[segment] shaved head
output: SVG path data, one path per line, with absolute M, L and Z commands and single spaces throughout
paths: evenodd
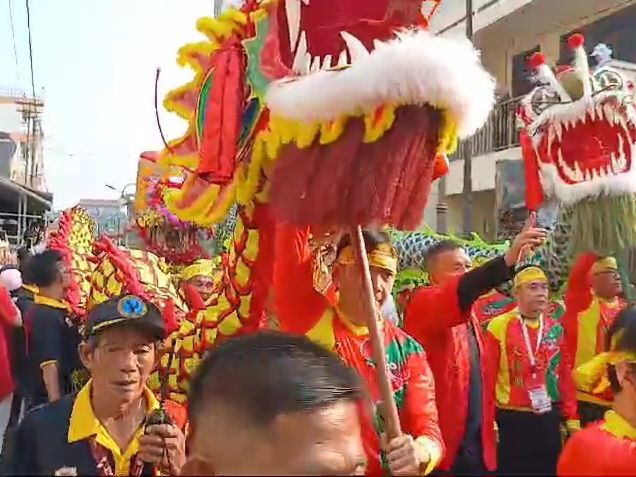
M 184 473 L 193 474 L 276 474 L 350 474 L 364 471 L 365 459 L 361 441 L 358 407 L 362 394 L 359 377 L 337 357 L 303 337 L 274 332 L 260 332 L 229 340 L 207 356 L 192 382 L 189 404 L 193 429 L 192 457 Z

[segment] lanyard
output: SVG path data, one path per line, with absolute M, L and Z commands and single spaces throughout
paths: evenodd
M 532 369 L 533 375 L 536 374 L 536 359 L 535 357 L 538 353 L 541 343 L 543 335 L 544 329 L 544 319 L 542 314 L 539 318 L 540 322 L 535 350 L 533 350 L 530 341 L 529 333 L 526 324 L 520 315 L 519 319 L 521 326 L 525 344 L 529 359 Z

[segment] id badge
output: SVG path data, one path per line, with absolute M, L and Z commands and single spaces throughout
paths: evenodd
M 537 385 L 539 386 L 532 387 L 528 390 L 528 394 L 530 399 L 532 408 L 534 413 L 539 414 L 543 414 L 548 412 L 552 410 L 552 404 L 545 385 Z

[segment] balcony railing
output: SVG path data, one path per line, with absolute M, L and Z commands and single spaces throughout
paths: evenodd
M 519 136 L 516 124 L 516 113 L 521 97 L 498 102 L 489 117 L 486 123 L 477 133 L 467 140 L 460 143 L 456 152 L 450 158 L 451 161 L 465 158 L 467 147 L 473 157 L 507 149 L 519 146 Z

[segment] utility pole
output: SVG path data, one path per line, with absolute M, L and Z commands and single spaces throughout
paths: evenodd
M 463 230 L 465 234 L 469 234 L 473 231 L 472 216 L 472 143 L 468 138 L 462 144 L 464 154 L 463 181 L 463 191 L 462 195 L 463 211 Z M 466 35 L 469 41 L 473 42 L 473 4 L 472 0 L 466 0 Z

